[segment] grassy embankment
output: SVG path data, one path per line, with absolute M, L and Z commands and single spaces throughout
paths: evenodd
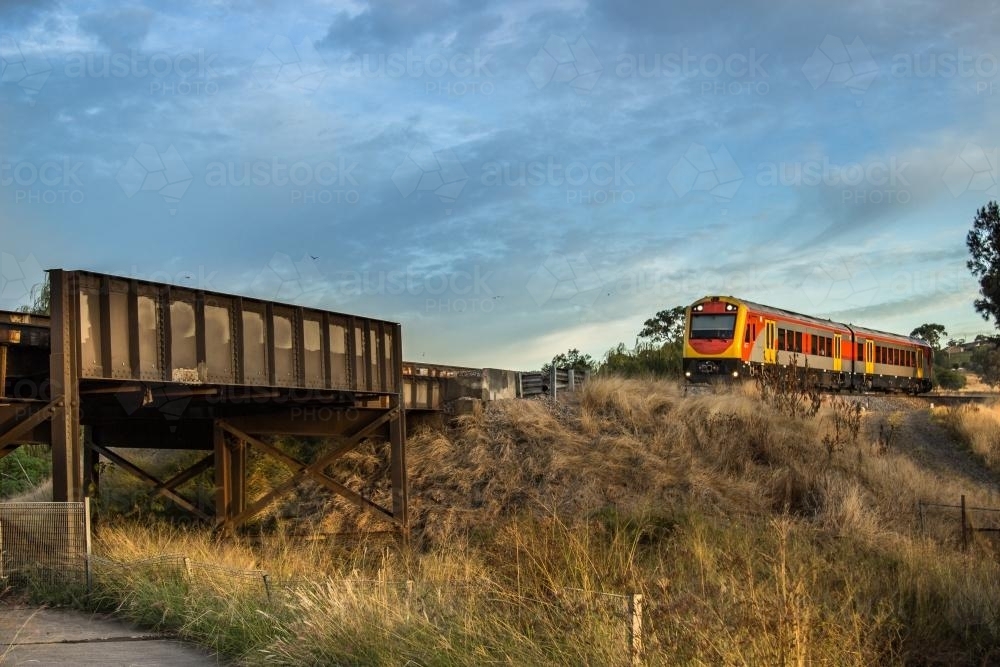
M 268 570 L 273 581 L 298 580 L 300 584 L 268 601 L 255 580 L 239 581 L 219 570 L 197 568 L 190 578 L 174 576 L 160 567 L 98 568 L 96 596 L 84 603 L 211 646 L 246 663 L 327 664 L 627 664 L 624 601 L 577 591 L 643 594 L 645 661 L 650 664 L 881 664 L 908 663 L 986 664 L 1000 660 L 1000 568 L 988 543 L 976 544 L 969 555 L 956 550 L 957 520 L 928 518 L 926 538 L 918 535 L 916 501 L 951 503 L 963 492 L 972 504 L 995 504 L 991 484 L 921 462 L 897 429 L 905 414 L 855 413 L 848 401 L 827 401 L 814 417 L 764 404 L 752 388 L 725 395 L 684 396 L 673 383 L 607 378 L 590 383 L 571 406 L 524 400 L 498 403 L 448 429 L 424 430 L 409 441 L 415 539 L 408 550 L 373 542 L 340 547 L 286 536 L 288 507 L 272 513 L 266 540 L 229 540 L 148 520 L 149 513 L 99 527 L 95 549 L 107 558 L 129 563 L 170 552 L 225 568 Z M 313 531 L 332 531 L 374 527 L 369 518 L 333 500 L 320 512 L 323 496 L 306 489 L 297 500 L 311 509 Z M 383 502 L 389 490 L 365 482 L 384 462 L 384 450 L 372 446 L 351 456 L 340 478 Z M 255 493 L 268 486 L 270 472 L 258 463 Z M 973 427 L 967 414 L 954 412 L 951 428 Z M 976 452 L 987 446 L 971 437 Z

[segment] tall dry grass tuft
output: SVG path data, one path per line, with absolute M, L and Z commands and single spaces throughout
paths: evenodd
M 982 457 L 989 468 L 1000 473 L 1000 403 L 983 406 L 972 404 L 966 404 L 957 407 L 949 408 L 937 408 L 934 415 L 974 452 Z

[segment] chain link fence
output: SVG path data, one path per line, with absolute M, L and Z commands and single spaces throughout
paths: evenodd
M 89 585 L 90 575 L 88 562 L 91 548 L 89 501 L 82 502 L 14 502 L 0 503 L 0 582 L 13 586 L 25 585 L 29 580 L 61 584 L 78 584 Z

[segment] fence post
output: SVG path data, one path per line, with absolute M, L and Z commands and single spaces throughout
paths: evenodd
M 523 377 L 523 373 L 517 373 L 517 393 L 516 398 L 524 398 Z
M 550 371 L 550 389 L 551 397 L 553 402 L 557 402 L 557 388 L 558 372 L 555 364 L 552 364 Z
M 574 392 L 576 388 L 575 384 L 575 372 L 573 368 L 568 371 L 568 391 Z
M 642 594 L 634 594 L 629 597 L 629 640 L 630 664 L 634 665 L 638 664 L 641 660 L 643 650 L 642 639 Z
M 966 503 L 966 498 L 963 493 L 961 496 L 961 538 L 962 550 L 966 551 L 968 546 L 967 535 L 967 526 Z
M 190 561 L 189 557 L 185 556 L 183 558 L 184 575 L 186 580 L 190 581 L 192 575 Z
M 91 510 L 90 497 L 83 497 L 84 511 L 84 529 L 85 551 L 85 568 L 86 590 L 89 595 L 92 591 L 92 571 L 91 558 L 92 552 L 91 529 Z
M 271 589 L 269 581 L 269 576 L 265 571 L 262 575 L 263 584 L 268 601 L 271 601 Z

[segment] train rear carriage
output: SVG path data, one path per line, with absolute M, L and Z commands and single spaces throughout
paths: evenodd
M 931 348 L 919 340 L 818 318 L 730 297 L 712 296 L 697 301 L 686 310 L 683 370 L 689 382 L 707 382 L 744 377 L 769 364 L 800 367 L 817 386 L 833 389 L 858 388 L 917 392 L 930 390 Z
M 904 391 L 911 393 L 922 393 L 932 389 L 933 349 L 920 339 L 854 326 L 857 362 L 855 382 L 859 388 L 867 390 Z

